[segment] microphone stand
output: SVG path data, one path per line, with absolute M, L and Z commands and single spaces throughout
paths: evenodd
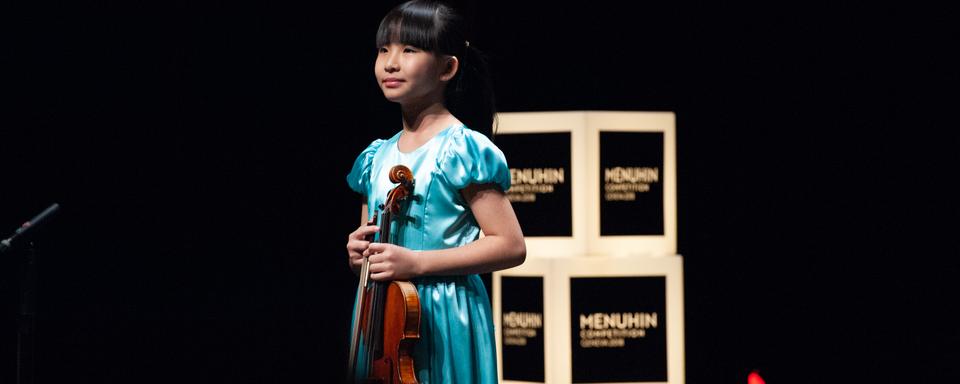
M 20 304 L 18 314 L 17 361 L 16 384 L 33 384 L 35 380 L 35 368 L 36 344 L 35 331 L 36 327 L 37 263 L 37 246 L 33 240 L 27 241 L 26 257 L 20 269 Z M 59 205 L 55 203 L 16 230 L 14 234 L 8 238 L 0 241 L 0 254 L 15 246 L 15 241 L 19 237 L 31 234 L 30 230 L 36 231 L 36 228 L 59 209 Z

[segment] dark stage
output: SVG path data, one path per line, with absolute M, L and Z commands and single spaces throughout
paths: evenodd
M 0 237 L 55 202 L 62 208 L 37 236 L 39 286 L 36 328 L 36 383 L 325 383 L 340 378 L 347 358 L 349 318 L 356 281 L 345 262 L 345 237 L 356 227 L 360 201 L 343 179 L 357 154 L 373 139 L 399 130 L 398 108 L 385 101 L 372 77 L 376 25 L 393 1 L 302 5 L 176 2 L 159 4 L 18 2 L 5 7 L 4 117 L 0 125 Z M 957 123 L 954 118 L 956 79 L 954 12 L 920 7 L 836 4 L 828 6 L 626 4 L 619 2 L 568 3 L 471 2 L 476 32 L 471 44 L 489 53 L 500 111 L 626 110 L 677 113 L 678 249 L 684 260 L 686 381 L 692 384 L 743 383 L 756 368 L 768 383 L 891 382 L 956 382 L 960 354 L 955 277 L 960 271 L 956 226 Z M 20 249 L 0 257 L 0 383 L 15 383 L 19 264 L 25 253 Z

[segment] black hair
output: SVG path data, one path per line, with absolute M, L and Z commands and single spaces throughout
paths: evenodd
M 494 133 L 494 123 L 496 112 L 493 89 L 486 56 L 470 42 L 469 29 L 462 15 L 450 5 L 438 1 L 420 0 L 411 0 L 398 5 L 385 15 L 380 24 L 376 38 L 376 44 L 378 48 L 391 43 L 411 45 L 432 53 L 456 56 L 459 61 L 459 70 L 453 79 L 448 83 L 445 93 L 445 106 L 467 126 L 492 138 Z

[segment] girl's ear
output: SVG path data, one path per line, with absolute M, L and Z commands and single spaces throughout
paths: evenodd
M 447 82 L 455 76 L 459 69 L 459 59 L 455 56 L 450 56 L 445 59 L 444 68 L 443 72 L 441 74 L 441 81 Z

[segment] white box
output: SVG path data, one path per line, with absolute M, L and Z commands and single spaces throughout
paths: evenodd
M 684 382 L 684 318 L 682 257 L 676 255 L 656 257 L 641 256 L 621 257 L 598 256 L 584 257 L 529 257 L 522 266 L 493 273 L 493 305 L 500 377 L 504 383 L 573 383 L 579 373 L 581 381 L 595 382 L 598 377 L 618 377 L 610 382 L 633 383 L 663 383 L 680 384 Z M 539 360 L 537 348 L 516 347 L 519 343 L 504 347 L 505 330 L 530 332 L 531 340 L 542 334 L 543 356 L 543 380 L 518 380 L 504 375 L 504 371 Z M 517 277 L 542 277 L 543 292 L 503 291 L 502 280 Z M 534 314 L 503 307 L 503 301 L 520 295 L 525 300 L 542 298 L 542 320 L 537 320 Z M 530 321 L 522 326 L 504 327 L 504 310 L 513 315 L 524 313 Z M 512 361 L 504 361 L 505 352 L 520 357 Z M 611 359 L 628 359 L 618 364 L 609 364 Z
M 525 231 L 528 255 L 553 257 L 621 255 L 673 255 L 677 253 L 675 116 L 672 112 L 570 111 L 557 112 L 507 112 L 498 114 L 496 143 L 504 150 L 514 178 L 513 187 L 508 191 Z M 526 209 L 549 199 L 552 192 L 565 193 L 569 190 L 570 201 L 545 210 Z M 563 141 L 550 134 L 569 133 L 569 157 L 564 165 L 551 165 L 550 159 L 568 150 L 552 147 Z M 618 142 L 646 144 L 632 154 Z M 644 200 L 646 192 L 658 193 L 654 206 Z M 561 235 L 540 235 L 562 226 Z M 617 228 L 608 233 L 602 233 L 606 227 L 631 227 L 635 228 Z M 651 150 L 658 151 L 652 160 L 655 164 L 649 164 Z M 537 135 L 545 139 L 543 145 L 537 145 Z M 604 157 L 620 159 L 604 164 Z M 531 190 L 541 191 L 548 189 L 546 193 L 526 193 Z M 636 162 L 631 164 L 631 155 L 636 156 Z M 601 145 L 609 146 L 602 154 Z M 650 148 L 654 141 L 659 148 Z M 528 198 L 540 199 L 531 202 Z

